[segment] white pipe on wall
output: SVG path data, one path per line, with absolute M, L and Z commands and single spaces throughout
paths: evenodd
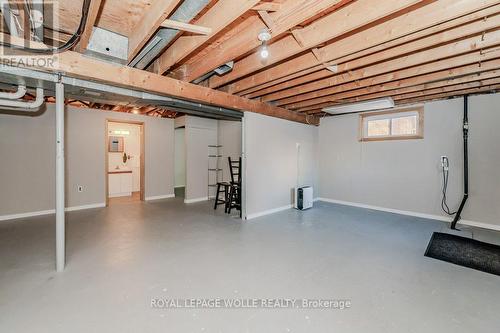
M 0 92 L 0 99 L 19 99 L 25 96 L 25 95 L 27 91 L 26 86 L 23 86 L 21 85 L 17 87 L 17 91 L 15 92 Z
M 36 100 L 32 102 L 29 102 L 17 100 L 4 100 L 0 99 L 0 106 L 7 107 L 15 108 L 32 110 L 34 109 L 38 109 L 44 102 L 44 90 L 41 88 L 37 88 L 36 91 Z
M 56 268 L 57 272 L 63 272 L 65 265 L 65 167 L 64 144 L 64 111 L 65 107 L 64 98 L 64 85 L 59 81 L 56 85 Z

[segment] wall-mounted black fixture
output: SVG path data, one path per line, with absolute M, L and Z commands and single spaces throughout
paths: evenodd
M 466 94 L 464 97 L 464 104 L 463 127 L 463 137 L 464 159 L 464 195 L 462 201 L 458 210 L 451 224 L 451 229 L 456 230 L 456 225 L 461 218 L 461 214 L 466 203 L 468 199 L 469 194 L 468 163 L 468 134 L 469 130 L 468 111 L 468 97 Z

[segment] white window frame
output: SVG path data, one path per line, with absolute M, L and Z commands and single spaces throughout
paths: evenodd
M 419 107 L 403 108 L 383 111 L 375 112 L 361 113 L 359 119 L 359 141 L 364 142 L 394 140 L 399 140 L 424 139 L 424 111 L 422 106 L 417 106 Z M 373 120 L 380 120 L 389 119 L 390 126 L 392 126 L 392 119 L 406 117 L 416 115 L 417 117 L 417 129 L 416 134 L 406 135 L 398 135 L 378 136 L 368 136 L 368 121 Z

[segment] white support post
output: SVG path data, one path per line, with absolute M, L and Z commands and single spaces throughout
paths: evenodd
M 56 268 L 57 272 L 63 272 L 65 265 L 65 165 L 64 142 L 64 111 L 65 107 L 64 94 L 64 86 L 60 78 L 56 85 Z

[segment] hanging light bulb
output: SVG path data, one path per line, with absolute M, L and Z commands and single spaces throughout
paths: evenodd
M 269 56 L 269 50 L 265 42 L 264 41 L 260 50 L 260 57 L 263 59 L 267 59 Z
M 259 33 L 258 38 L 262 43 L 262 45 L 259 52 L 260 56 L 262 59 L 266 59 L 269 57 L 270 53 L 267 44 L 267 40 L 268 42 L 271 38 L 271 35 L 269 30 L 268 29 L 264 29 Z

